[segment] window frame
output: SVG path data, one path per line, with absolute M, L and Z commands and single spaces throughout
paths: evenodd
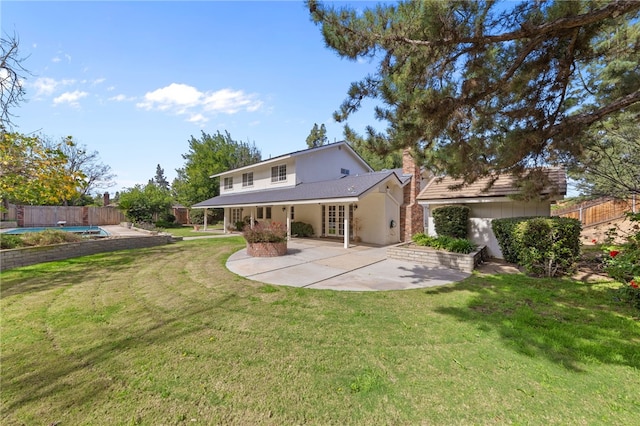
M 233 176 L 229 177 L 225 177 L 223 180 L 223 186 L 225 190 L 229 190 L 233 189 Z
M 254 183 L 253 174 L 253 172 L 242 173 L 242 187 L 252 187 Z
M 271 169 L 271 183 L 276 183 L 283 182 L 287 180 L 287 177 L 286 164 L 279 164 L 281 165 L 272 166 Z

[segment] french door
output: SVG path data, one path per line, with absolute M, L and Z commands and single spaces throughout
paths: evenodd
M 340 237 L 344 236 L 345 205 L 322 205 L 322 234 L 328 236 L 333 236 Z M 353 235 L 352 229 L 353 207 L 349 205 L 349 227 L 350 235 Z

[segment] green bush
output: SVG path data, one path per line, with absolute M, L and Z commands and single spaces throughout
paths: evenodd
M 224 209 L 218 208 L 213 209 L 207 209 L 207 223 L 210 225 L 219 222 L 223 221 L 224 217 Z M 192 224 L 197 224 L 201 225 L 204 224 L 204 209 L 191 209 L 189 213 L 189 217 Z
M 605 255 L 605 269 L 609 276 L 623 284 L 618 291 L 620 299 L 631 304 L 640 310 L 640 231 L 638 226 L 636 226 L 636 232 L 626 237 L 626 242 L 621 245 L 612 247 L 611 246 L 605 247 L 607 251 Z M 630 213 L 629 217 L 631 221 L 640 223 L 640 213 L 634 214 Z
M 477 246 L 467 239 L 456 238 L 445 236 L 431 237 L 423 233 L 418 233 L 413 236 L 412 239 L 415 244 L 421 246 L 429 247 L 441 250 L 445 250 L 451 252 L 466 254 L 473 252 Z
M 291 222 L 291 234 L 300 237 L 313 237 L 314 233 L 312 225 L 307 223 L 301 222 Z
M 518 250 L 518 262 L 528 273 L 538 276 L 553 277 L 570 273 L 574 271 L 575 265 L 580 256 L 580 240 L 581 224 L 578 220 L 569 218 L 551 217 L 545 218 L 540 217 L 522 221 L 516 225 L 513 234 Z
M 470 209 L 467 206 L 456 205 L 452 206 L 444 206 L 433 210 L 432 215 L 434 219 L 435 230 L 439 236 L 447 236 L 455 238 L 467 238 L 468 234 L 468 225 Z
M 516 264 L 519 264 L 519 258 L 518 258 L 520 250 L 518 243 L 513 236 L 516 226 L 524 221 L 532 219 L 531 217 L 516 217 L 514 218 L 505 218 L 492 220 L 491 224 L 493 232 L 499 245 L 504 259 L 508 262 Z
M 23 246 L 22 240 L 19 235 L 14 235 L 10 234 L 0 233 L 0 249 L 11 249 Z

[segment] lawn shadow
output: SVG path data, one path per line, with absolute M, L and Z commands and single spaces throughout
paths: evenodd
M 632 308 L 616 301 L 612 290 L 596 283 L 588 283 L 565 279 L 538 279 L 518 274 L 510 275 L 474 276 L 467 280 L 444 287 L 430 288 L 427 293 L 446 293 L 463 290 L 475 293 L 466 307 L 444 307 L 435 310 L 439 313 L 454 317 L 460 321 L 475 323 L 480 330 L 496 330 L 506 347 L 531 357 L 542 357 L 576 372 L 584 371 L 589 363 L 600 363 L 640 368 L 640 323 Z
M 13 370 L 3 371 L 3 392 L 20 396 L 3 407 L 7 413 L 39 400 L 70 391 L 65 379 L 87 369 L 101 375 L 98 379 L 84 381 L 80 384 L 86 388 L 80 395 L 73 396 L 74 404 L 80 406 L 100 398 L 103 393 L 108 392 L 123 372 L 108 373 L 105 377 L 104 372 L 112 368 L 114 353 L 126 351 L 136 351 L 139 347 L 151 348 L 169 345 L 187 335 L 196 333 L 208 327 L 206 324 L 186 329 L 183 325 L 197 323 L 193 318 L 200 318 L 206 313 L 221 307 L 235 297 L 230 293 L 202 308 L 182 311 L 182 314 L 165 321 L 158 318 L 154 325 L 134 333 L 127 333 L 96 346 L 89 345 L 87 348 L 68 354 L 63 353 L 64 348 L 56 348 L 55 342 L 52 346 L 52 350 L 57 350 L 60 362 L 48 363 L 28 372 Z M 24 354 L 16 353 L 10 356 L 2 355 L 3 362 L 7 365 L 19 365 Z M 26 387 L 29 391 L 23 392 Z
M 109 273 L 112 270 L 128 265 L 142 258 L 149 257 L 150 262 L 158 256 L 174 253 L 182 248 L 178 245 L 167 245 L 148 248 L 123 250 L 48 262 L 17 268 L 3 272 L 0 282 L 0 299 L 21 294 L 50 290 L 60 286 L 81 283 Z M 82 273 L 77 273 L 80 269 Z

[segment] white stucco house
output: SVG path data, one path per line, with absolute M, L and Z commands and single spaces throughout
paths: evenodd
M 489 179 L 482 179 L 457 191 L 449 189 L 460 182 L 447 177 L 438 179 L 417 167 L 409 150 L 403 151 L 403 169 L 375 171 L 345 141 L 298 151 L 211 176 L 220 179 L 220 195 L 193 205 L 192 208 L 224 208 L 224 230 L 235 229 L 235 223 L 249 218 L 251 222 L 278 222 L 286 224 L 289 236 L 293 220 L 312 224 L 315 236 L 340 239 L 346 248 L 355 241 L 379 245 L 388 245 L 411 240 L 411 236 L 419 232 L 435 235 L 432 211 L 441 205 L 462 204 L 470 207 L 470 239 L 478 244 L 487 245 L 489 255 L 502 259 L 502 254 L 491 228 L 491 221 L 496 218 L 528 216 L 550 216 L 550 204 L 566 195 L 566 177 L 563 169 L 549 168 L 549 177 L 554 186 L 553 194 L 544 201 L 532 202 L 517 201 L 510 197 L 518 192 L 511 176 L 500 176 L 489 190 L 485 190 Z
M 337 142 L 268 159 L 255 164 L 220 173 L 211 177 L 220 179 L 220 195 L 191 206 L 200 209 L 224 208 L 224 230 L 232 229 L 237 222 L 249 217 L 251 223 L 276 221 L 286 224 L 289 235 L 292 221 L 304 222 L 312 225 L 316 237 L 331 237 L 341 239 L 346 249 L 352 241 L 383 245 L 389 245 L 410 239 L 412 234 L 423 231 L 423 211 L 416 198 L 420 190 L 424 176 L 414 162 L 409 151 L 405 151 L 403 169 L 375 171 L 345 142 Z
M 490 178 L 481 179 L 458 190 L 451 190 L 461 181 L 446 177 L 441 179 L 431 178 L 417 198 L 420 205 L 424 207 L 425 231 L 428 235 L 436 236 L 432 212 L 435 208 L 447 205 L 461 204 L 470 208 L 470 220 L 469 239 L 478 244 L 486 245 L 488 253 L 491 257 L 504 258 L 491 227 L 491 220 L 499 218 L 524 217 L 535 216 L 550 216 L 551 204 L 562 198 L 566 195 L 567 186 L 565 169 L 559 168 L 550 168 L 546 170 L 552 186 L 543 190 L 541 195 L 545 195 L 544 200 L 525 202 L 516 200 L 511 197 L 517 194 L 518 190 L 515 185 L 515 179 L 511 176 L 501 175 L 488 190 L 486 188 Z

